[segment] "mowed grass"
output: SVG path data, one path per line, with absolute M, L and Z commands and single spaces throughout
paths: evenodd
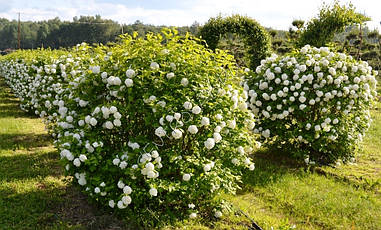
M 372 111 L 373 123 L 364 141 L 363 151 L 359 154 L 354 164 L 331 167 L 307 168 L 302 164 L 285 157 L 276 150 L 259 151 L 255 154 L 256 170 L 247 174 L 242 185 L 242 190 L 236 195 L 225 195 L 226 199 L 233 203 L 233 213 L 226 215 L 219 221 L 203 222 L 199 220 L 182 222 L 163 228 L 167 229 L 254 229 L 252 219 L 264 229 L 381 229 L 381 196 L 380 192 L 381 164 L 381 105 L 379 101 L 376 109 Z M 43 121 L 21 111 L 18 107 L 18 103 L 0 77 L 0 229 L 137 229 L 129 226 L 127 222 L 120 220 L 106 210 L 90 203 L 78 192 L 77 188 L 68 182 L 70 178 L 64 177 L 62 168 L 59 164 L 58 154 L 51 144 L 52 140 L 44 129 Z
M 0 78 L 0 226 L 0 230 L 17 229 L 126 229 L 125 225 L 110 214 L 88 203 L 85 197 L 78 192 L 76 188 L 71 185 L 63 174 L 63 170 L 59 162 L 59 155 L 52 145 L 52 140 L 45 130 L 43 121 L 20 110 L 17 99 L 13 96 L 5 85 L 3 79 Z

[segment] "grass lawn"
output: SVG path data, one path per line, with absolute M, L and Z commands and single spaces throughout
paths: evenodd
M 256 170 L 245 176 L 243 188 L 236 196 L 227 195 L 226 198 L 233 203 L 237 211 L 217 222 L 208 223 L 196 222 L 184 222 L 169 226 L 164 229 L 251 229 L 251 218 L 264 229 L 315 229 L 381 229 L 381 103 L 379 102 L 376 109 L 372 111 L 374 121 L 365 139 L 363 149 L 354 164 L 331 167 L 326 166 L 308 170 L 302 165 L 280 155 L 275 151 L 263 151 L 255 154 Z M 59 155 L 52 145 L 52 140 L 44 129 L 42 120 L 29 115 L 19 109 L 17 99 L 13 97 L 0 77 L 0 229 L 137 229 L 129 226 L 127 222 L 120 221 L 111 213 L 87 201 L 68 180 L 63 174 L 63 170 L 59 163 Z

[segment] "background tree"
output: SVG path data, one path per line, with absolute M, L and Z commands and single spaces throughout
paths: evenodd
M 202 38 L 206 40 L 206 45 L 212 50 L 216 49 L 221 38 L 222 37 L 231 34 L 236 34 L 240 36 L 244 41 L 247 55 L 249 62 L 245 64 L 252 69 L 254 69 L 259 65 L 260 61 L 268 56 L 271 48 L 270 37 L 265 29 L 257 22 L 251 18 L 239 15 L 235 15 L 225 18 L 221 16 L 214 18 L 210 18 L 206 24 L 200 29 L 200 34 Z
M 344 31 L 345 27 L 352 25 L 361 24 L 371 19 L 362 14 L 356 12 L 355 8 L 352 4 L 346 5 L 340 5 L 338 1 L 335 1 L 331 6 L 324 4 L 319 13 L 317 17 L 309 21 L 304 27 L 300 29 L 300 35 L 296 42 L 296 47 L 301 47 L 307 44 L 318 47 L 324 46 L 333 41 L 335 34 L 339 33 Z

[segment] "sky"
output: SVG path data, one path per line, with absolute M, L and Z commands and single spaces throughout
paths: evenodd
M 71 21 L 73 17 L 83 15 L 101 15 L 102 18 L 111 19 L 120 23 L 129 24 L 139 20 L 146 24 L 176 26 L 189 26 L 196 21 L 203 24 L 211 17 L 214 17 L 220 14 L 227 16 L 233 14 L 239 14 L 251 17 L 259 22 L 262 26 L 269 27 L 276 29 L 288 30 L 293 20 L 298 19 L 307 21 L 318 14 L 319 8 L 323 5 L 323 0 L 66 0 L 62 1 L 56 0 L 0 0 L 0 17 L 10 19 L 17 19 L 17 13 L 21 12 L 21 21 L 31 20 L 36 21 L 51 19 L 58 16 L 61 20 Z M 381 22 L 381 0 L 351 0 L 352 4 L 356 7 L 357 11 L 371 17 L 372 21 L 366 24 L 372 29 L 376 28 L 381 31 L 380 20 Z M 350 0 L 340 0 L 341 4 L 347 4 Z M 325 3 L 332 3 L 332 0 L 326 0 Z

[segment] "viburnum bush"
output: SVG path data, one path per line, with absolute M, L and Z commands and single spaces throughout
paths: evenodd
M 196 38 L 178 36 L 176 31 L 164 30 L 162 34 L 148 34 L 146 38 L 124 35 L 117 45 L 91 48 L 83 44 L 64 54 L 37 62 L 38 51 L 22 60 L 16 58 L 27 54 L 18 54 L 1 61 L 1 73 L 14 90 L 22 88 L 29 108 L 47 119 L 66 170 L 92 199 L 133 219 L 147 223 L 164 223 L 177 219 L 211 216 L 220 217 L 226 208 L 219 195 L 223 193 L 236 193 L 244 170 L 254 170 L 254 164 L 249 157 L 256 143 L 249 131 L 254 128 L 253 114 L 246 108 L 247 92 L 239 85 L 245 72 L 237 68 L 233 57 L 222 51 L 213 52 L 207 49 Z
M 365 61 L 356 61 L 350 56 L 341 53 L 331 52 L 327 47 L 315 48 L 307 45 L 299 51 L 280 57 L 274 55 L 262 61 L 255 71 L 249 73 L 245 87 L 249 96 L 249 106 L 258 119 L 254 132 L 260 134 L 267 144 L 274 144 L 280 148 L 285 148 L 296 157 L 304 158 L 307 163 L 329 163 L 340 159 L 345 161 L 353 157 L 359 143 L 363 138 L 365 131 L 369 128 L 371 121 L 369 110 L 377 94 L 375 90 L 377 81 L 374 76 L 378 74 Z

